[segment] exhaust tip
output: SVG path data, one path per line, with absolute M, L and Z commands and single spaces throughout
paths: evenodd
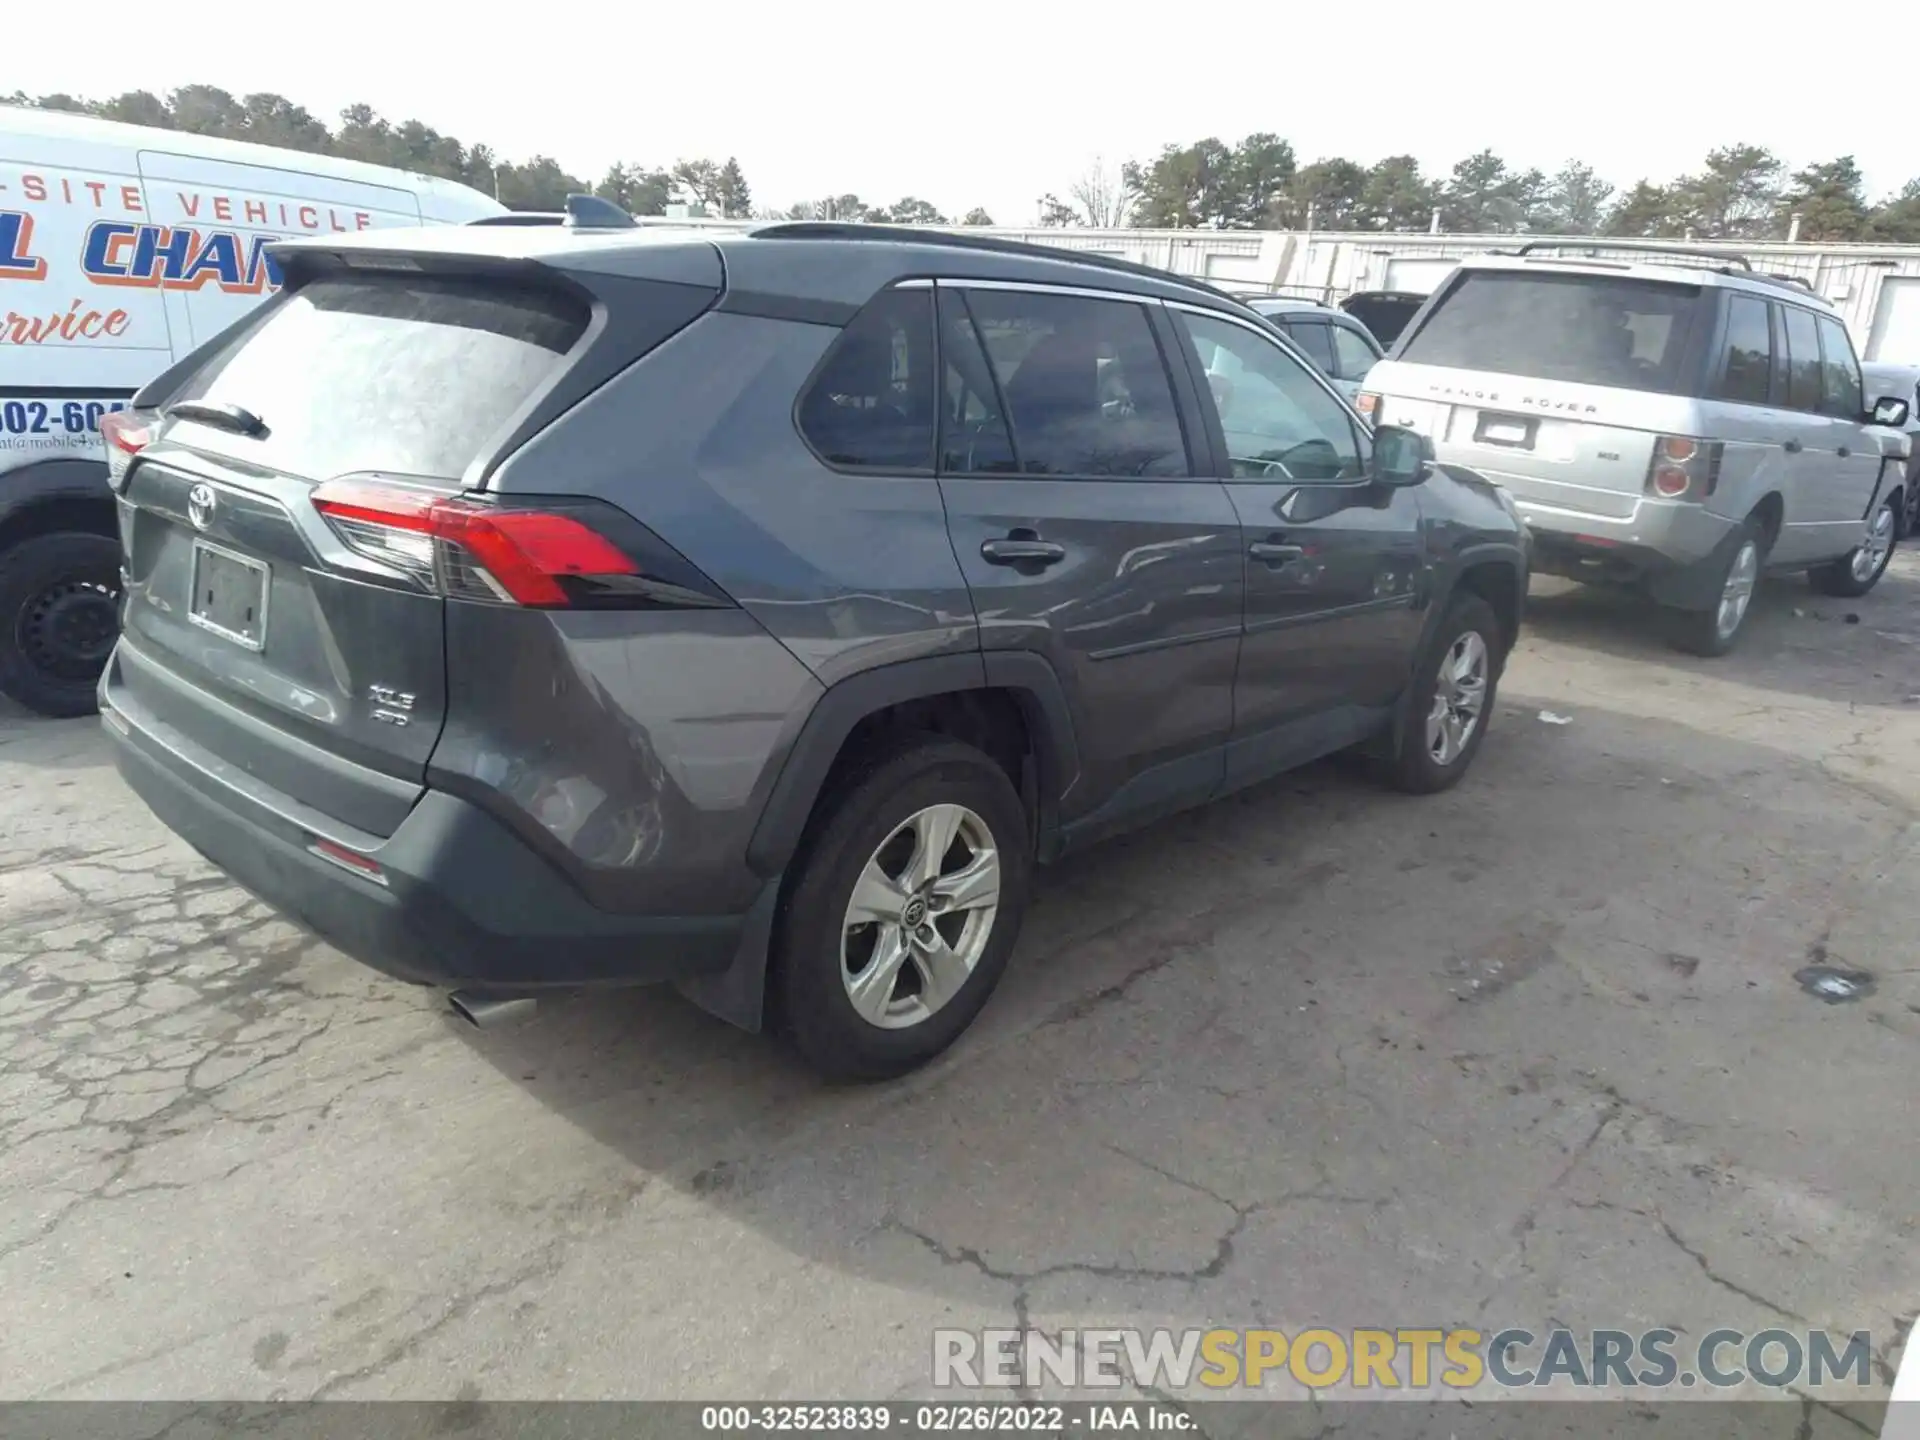
M 455 990 L 448 995 L 449 1008 L 458 1016 L 479 1029 L 489 1029 L 526 1019 L 533 1014 L 538 1002 L 532 997 L 498 999 Z

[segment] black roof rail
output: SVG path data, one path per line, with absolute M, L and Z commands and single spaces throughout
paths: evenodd
M 1766 272 L 1764 276 L 1756 277 L 1798 286 L 1812 293 L 1815 289 L 1805 277 L 1783 272 Z
M 485 217 L 467 223 L 478 226 L 529 226 L 560 225 L 576 229 L 614 229 L 637 228 L 637 223 L 630 214 L 610 201 L 589 194 L 572 194 L 567 197 L 564 212 L 512 212 L 502 215 Z
M 1753 271 L 1752 263 L 1742 255 L 1731 255 L 1699 248 L 1644 243 L 1631 240 L 1571 239 L 1526 242 L 1510 253 L 1524 257 L 1539 251 L 1572 250 L 1599 251 L 1603 250 L 1664 255 L 1714 262 L 1714 268 L 1724 268 L 1734 264 L 1746 271 Z
M 1076 263 L 1181 286 L 1215 298 L 1245 305 L 1244 299 L 1198 278 L 1105 254 L 984 236 L 907 226 L 808 221 L 771 223 L 746 232 L 754 238 L 781 239 L 837 239 L 929 245 Z

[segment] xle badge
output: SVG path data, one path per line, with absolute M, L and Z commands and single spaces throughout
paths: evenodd
M 368 686 L 368 697 L 375 705 L 370 718 L 380 722 L 402 727 L 410 725 L 410 715 L 416 701 L 416 695 L 378 684 Z

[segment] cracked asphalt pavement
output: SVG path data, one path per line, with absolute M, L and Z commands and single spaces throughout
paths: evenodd
M 972 1034 L 933 1068 L 887 1088 L 835 1089 L 664 991 L 555 1002 L 518 1028 L 476 1033 L 449 1018 L 439 997 L 363 970 L 239 894 L 153 820 L 116 779 L 95 724 L 0 716 L 0 1349 L 0 1398 L 908 1398 L 930 1393 L 933 1326 L 1441 1326 L 1871 1329 L 1881 1399 L 1920 1291 L 1920 1154 L 1905 1127 L 1920 1043 L 1920 560 L 1904 553 L 1873 597 L 1834 602 L 1791 580 L 1766 587 L 1741 652 L 1712 663 L 1665 650 L 1631 603 L 1544 580 L 1474 775 L 1447 796 L 1409 801 L 1332 762 L 1112 844 L 1045 875 L 1009 976 Z M 1872 972 L 1870 995 L 1824 1004 L 1794 979 L 1813 962 Z M 1856 1412 L 1822 1407 L 1820 1433 L 1855 1433 Z

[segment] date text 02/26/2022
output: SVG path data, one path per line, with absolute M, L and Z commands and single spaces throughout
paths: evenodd
M 701 1407 L 700 1428 L 704 1432 L 733 1433 L 795 1431 L 825 1431 L 910 1434 L 1005 1433 L 1050 1435 L 1073 1431 L 1186 1431 L 1193 1428 L 1193 1418 L 1179 1408 L 1142 1402 L 1084 1403 L 1069 1407 L 1055 1404 L 931 1403 L 709 1405 Z

